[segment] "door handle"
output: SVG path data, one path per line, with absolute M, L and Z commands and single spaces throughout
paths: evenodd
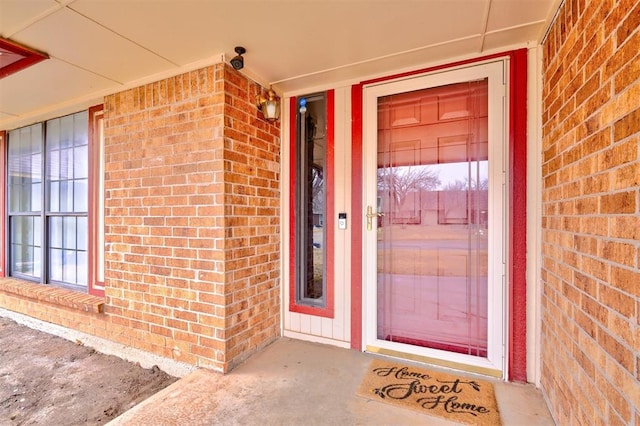
M 372 230 L 372 219 L 375 217 L 383 217 L 385 213 L 378 212 L 374 212 L 372 207 L 370 204 L 367 208 L 366 219 L 367 217 L 367 230 Z

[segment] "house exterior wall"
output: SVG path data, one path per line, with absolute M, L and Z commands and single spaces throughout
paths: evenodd
M 226 64 L 218 64 L 105 97 L 104 107 L 105 163 L 105 299 L 11 279 L 0 279 L 0 306 L 44 320 L 183 363 L 227 371 L 280 335 L 280 191 L 280 141 L 278 125 L 267 123 L 256 110 L 254 99 L 261 88 Z
M 571 0 L 563 3 L 544 43 L 542 111 L 543 140 L 542 155 L 542 313 L 541 384 L 551 411 L 557 424 L 640 424 L 640 271 L 639 267 L 640 229 L 640 66 L 640 4 L 637 0 L 599 1 Z

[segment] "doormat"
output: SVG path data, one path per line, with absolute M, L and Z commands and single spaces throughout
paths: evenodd
M 385 361 L 375 359 L 369 366 L 357 393 L 365 398 L 384 402 L 394 405 L 415 410 L 430 415 L 439 416 L 460 423 L 475 425 L 501 425 L 500 417 L 492 384 L 488 382 L 414 367 L 391 361 Z

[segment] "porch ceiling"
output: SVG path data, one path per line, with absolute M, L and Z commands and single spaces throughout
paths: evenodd
M 442 61 L 446 59 L 483 53 L 540 40 L 561 0 L 101 0 L 0 0 L 0 36 L 48 54 L 49 59 L 0 80 L 0 129 L 10 129 L 83 104 L 98 103 L 103 95 L 217 62 L 235 56 L 234 47 L 240 45 L 246 48 L 244 72 L 263 84 L 271 84 L 281 93 L 308 87 Z

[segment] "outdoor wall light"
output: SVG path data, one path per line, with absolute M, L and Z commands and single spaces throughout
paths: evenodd
M 278 120 L 280 116 L 280 99 L 276 95 L 274 91 L 270 89 L 267 93 L 266 98 L 263 94 L 256 96 L 256 102 L 257 108 L 261 111 L 263 115 L 266 120 L 272 122 Z

